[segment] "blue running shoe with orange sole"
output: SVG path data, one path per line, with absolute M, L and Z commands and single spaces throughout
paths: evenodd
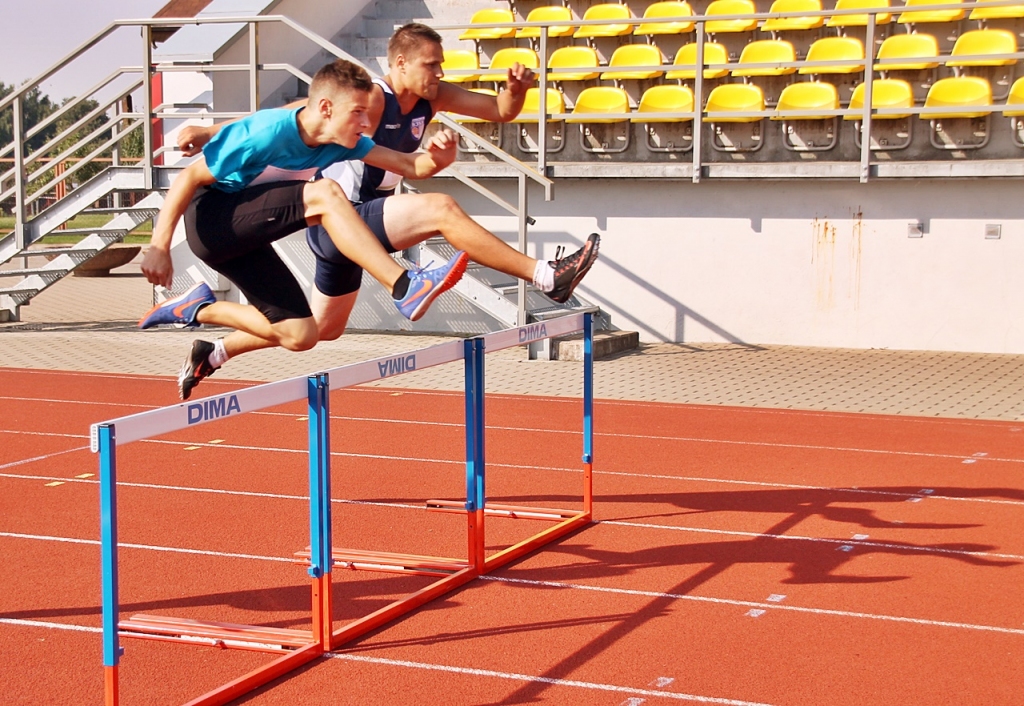
M 394 301 L 400 312 L 412 321 L 416 321 L 423 316 L 432 303 L 440 294 L 454 286 L 461 278 L 466 270 L 469 258 L 465 252 L 459 251 L 443 266 L 432 270 L 418 269 L 409 271 L 410 282 L 405 298 Z
M 199 283 L 180 295 L 165 301 L 155 306 L 141 318 L 138 323 L 139 329 L 146 329 L 161 324 L 183 324 L 194 328 L 200 324 L 195 320 L 198 312 L 203 306 L 216 302 L 216 297 L 206 283 Z

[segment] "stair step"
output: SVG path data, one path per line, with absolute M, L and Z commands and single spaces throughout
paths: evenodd
M 537 321 L 541 321 L 559 317 L 571 313 L 588 313 L 597 314 L 600 310 L 598 306 L 572 307 L 557 304 L 550 307 L 546 307 L 541 309 L 533 309 L 528 312 L 531 317 Z
M 94 248 L 69 247 L 64 248 L 48 248 L 24 251 L 18 253 L 13 257 L 29 257 L 48 256 L 64 254 L 84 253 L 91 257 L 100 251 Z
M 46 234 L 52 236 L 75 235 L 81 234 L 86 235 L 97 233 L 102 233 L 106 235 L 118 233 L 123 235 L 128 233 L 128 230 L 123 228 L 108 229 L 103 226 L 89 228 L 69 228 L 62 230 L 55 230 Z
M 0 288 L 0 295 L 8 295 L 14 297 L 23 297 L 23 301 L 32 297 L 39 293 L 41 290 L 34 288 L 21 289 L 13 288 Z
M 113 207 L 91 208 L 83 210 L 81 213 L 86 214 L 119 214 L 131 212 L 142 213 L 151 212 L 155 217 L 159 212 L 158 208 L 142 206 L 123 206 L 121 207 Z
M 66 269 L 26 268 L 28 269 L 0 270 L 0 277 L 13 277 L 17 276 L 24 277 L 35 275 L 45 276 L 46 275 L 54 275 L 61 276 L 70 271 Z

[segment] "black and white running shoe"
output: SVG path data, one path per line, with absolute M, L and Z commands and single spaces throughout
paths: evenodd
M 600 242 L 600 236 L 596 233 L 592 233 L 582 247 L 571 255 L 559 259 L 561 248 L 556 252 L 556 259 L 550 263 L 555 270 L 554 281 L 555 285 L 552 291 L 545 294 L 556 303 L 564 303 L 569 300 L 573 291 L 592 266 L 597 259 Z
M 213 374 L 217 370 L 209 362 L 209 355 L 214 349 L 214 344 L 203 340 L 194 340 L 191 349 L 180 370 L 177 381 L 180 399 L 187 400 L 190 396 L 192 391 L 201 380 Z

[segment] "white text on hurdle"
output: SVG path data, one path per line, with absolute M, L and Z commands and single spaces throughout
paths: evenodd
M 187 409 L 188 424 L 195 424 L 242 412 L 236 395 L 232 395 L 228 398 L 215 398 L 189 405 Z
M 398 357 L 390 359 L 377 363 L 379 373 L 381 378 L 402 373 L 414 371 L 416 368 L 416 355 L 410 355 L 405 357 Z
M 519 342 L 524 343 L 548 337 L 547 336 L 546 326 L 543 322 L 539 324 L 533 324 L 519 328 Z

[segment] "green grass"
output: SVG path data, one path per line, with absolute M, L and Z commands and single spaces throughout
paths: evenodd
M 107 223 L 113 217 L 109 214 L 82 214 L 67 223 L 67 228 L 97 228 Z M 138 244 L 148 244 L 152 233 L 152 222 L 145 222 L 124 238 L 124 242 Z M 60 235 L 60 230 L 41 239 L 43 244 L 71 244 L 76 243 L 82 239 L 82 235 Z M 13 216 L 0 216 L 0 238 L 13 230 L 15 220 Z

